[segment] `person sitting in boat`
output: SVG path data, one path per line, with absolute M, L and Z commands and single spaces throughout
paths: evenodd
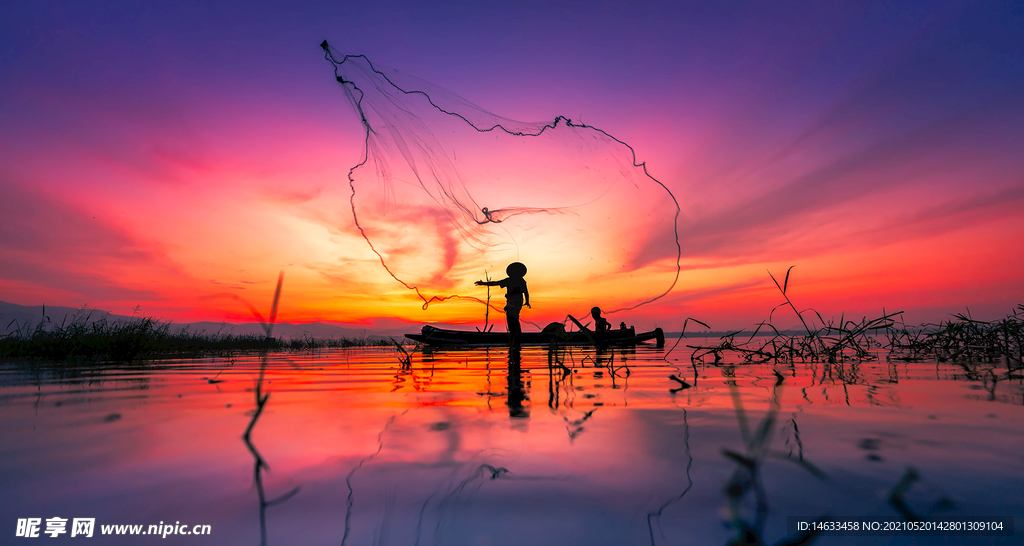
M 598 307 L 593 307 L 591 311 L 592 318 L 594 319 L 594 331 L 599 333 L 602 332 L 607 332 L 611 330 L 611 324 L 607 319 L 601 316 L 601 309 Z
M 497 286 L 506 288 L 506 300 L 505 311 L 509 334 L 512 339 L 513 344 L 518 344 L 522 332 L 519 317 L 522 306 L 531 307 L 527 284 L 524 278 L 528 268 L 520 262 L 514 262 L 506 268 L 507 278 L 497 281 L 475 281 L 476 286 Z

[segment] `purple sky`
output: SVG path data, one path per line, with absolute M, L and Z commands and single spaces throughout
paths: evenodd
M 317 45 L 322 42 L 430 81 L 504 117 L 539 122 L 563 115 L 601 128 L 627 142 L 680 200 L 684 275 L 674 294 L 648 315 L 651 322 L 704 310 L 730 327 L 762 316 L 775 300 L 765 271 L 798 264 L 809 305 L 866 313 L 883 305 L 919 310 L 925 320 L 971 305 L 999 316 L 1024 299 L 1020 236 L 1024 185 L 1024 7 L 1018 2 L 825 3 L 733 2 L 448 2 L 286 3 L 78 2 L 14 1 L 4 6 L 0 34 L 0 299 L 25 304 L 92 305 L 122 312 L 140 304 L 153 313 L 183 320 L 226 315 L 224 300 L 210 299 L 222 285 L 255 301 L 266 299 L 280 269 L 287 269 L 289 286 L 307 295 L 282 311 L 295 320 L 367 320 L 378 315 L 425 322 L 462 314 L 418 315 L 418 305 L 380 272 L 341 208 L 319 211 L 319 225 L 301 205 L 328 196 L 345 197 L 344 174 L 361 154 L 362 135 Z

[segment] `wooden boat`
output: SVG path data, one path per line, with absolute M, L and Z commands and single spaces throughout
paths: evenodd
M 649 332 L 636 333 L 635 328 L 612 330 L 604 332 L 566 332 L 555 329 L 546 329 L 541 332 L 523 332 L 520 341 L 520 345 L 548 345 L 552 343 L 578 345 L 630 346 L 649 341 L 654 340 L 657 347 L 664 347 L 664 334 L 661 327 Z M 507 332 L 489 332 L 442 329 L 425 324 L 420 334 L 406 334 L 405 337 L 432 346 L 469 347 L 507 346 L 510 342 Z

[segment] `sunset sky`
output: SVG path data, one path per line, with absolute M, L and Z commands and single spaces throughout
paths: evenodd
M 344 2 L 265 3 L 250 1 L 190 5 L 180 2 L 7 2 L 0 23 L 0 300 L 26 305 L 89 306 L 129 315 L 133 310 L 172 321 L 252 319 L 234 295 L 267 309 L 279 271 L 285 274 L 279 321 L 383 325 L 482 321 L 483 305 L 467 300 L 433 304 L 425 311 L 418 296 L 390 277 L 353 224 L 347 172 L 362 159 L 365 132 L 319 44 L 325 39 L 341 54 L 359 54 L 442 88 L 500 117 L 544 124 L 562 116 L 600 129 L 629 145 L 679 202 L 680 275 L 673 291 L 654 303 L 610 316 L 612 321 L 677 330 L 688 316 L 721 330 L 749 327 L 782 301 L 767 271 L 780 276 L 794 264 L 789 291 L 796 304 L 837 318 L 903 310 L 909 323 L 934 321 L 969 308 L 978 319 L 1002 318 L 1024 299 L 1024 10 L 1018 2 L 831 2 L 812 7 L 776 2 Z M 499 278 L 510 258 L 526 261 L 533 306 L 522 318 L 541 324 L 597 306 L 625 306 L 668 288 L 675 272 L 675 250 L 664 253 L 666 192 L 640 184 L 635 194 L 594 194 L 598 209 L 516 217 L 543 219 L 539 224 L 510 224 L 502 251 L 485 252 L 454 235 L 443 215 L 366 213 L 398 264 L 404 236 L 420 237 L 416 251 L 453 260 L 426 266 L 421 258 L 401 266 L 429 293 L 485 297 L 471 282 L 487 272 Z M 483 206 L 562 207 L 592 187 L 573 173 L 602 160 L 615 172 L 620 148 L 546 146 L 518 156 L 496 155 L 488 142 L 458 142 L 479 155 L 457 159 L 468 191 Z M 500 191 L 461 162 L 510 177 Z M 796 318 L 779 313 L 777 325 L 790 327 Z M 373 196 L 374 171 L 361 181 Z M 545 172 L 565 183 L 541 182 Z

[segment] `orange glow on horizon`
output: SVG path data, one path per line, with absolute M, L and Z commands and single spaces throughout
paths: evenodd
M 939 103 L 920 121 L 897 118 L 905 97 L 879 84 L 861 91 L 869 98 L 847 98 L 848 88 L 833 89 L 812 105 L 749 93 L 747 85 L 689 92 L 692 108 L 672 97 L 653 94 L 643 110 L 604 108 L 598 126 L 633 146 L 638 159 L 679 201 L 680 278 L 672 292 L 650 304 L 608 316 L 614 322 L 676 330 L 690 316 L 724 331 L 760 323 L 781 300 L 766 271 L 781 275 L 793 264 L 792 298 L 826 316 L 906 310 L 908 323 L 934 321 L 969 307 L 982 318 L 998 319 L 1024 299 L 1021 203 L 1024 199 L 1013 105 L 992 102 L 992 111 L 961 105 L 946 111 L 945 95 L 915 99 Z M 22 123 L 18 138 L 6 138 L 1 210 L 6 228 L 0 272 L 0 300 L 25 305 L 89 306 L 128 315 L 138 306 L 143 314 L 174 321 L 253 321 L 234 295 L 266 310 L 279 272 L 286 272 L 279 321 L 372 325 L 376 322 L 482 324 L 483 305 L 458 298 L 423 308 L 421 299 L 390 277 L 355 226 L 347 172 L 363 158 L 364 131 L 326 65 L 315 75 L 315 107 L 277 95 L 267 105 L 251 95 L 226 103 L 227 92 L 189 95 L 197 104 L 168 112 L 71 102 L 56 106 L 38 97 L 21 97 L 30 106 L 62 120 L 61 130 Z M 458 133 L 444 115 L 438 145 L 407 152 L 417 168 L 429 168 L 439 182 L 420 193 L 411 168 L 370 164 L 355 173 L 364 229 L 399 278 L 429 296 L 487 297 L 473 282 L 487 274 L 498 280 L 510 261 L 524 261 L 534 306 L 522 318 L 541 325 L 599 306 L 609 311 L 659 295 L 671 284 L 675 271 L 674 208 L 667 193 L 632 166 L 631 151 L 611 139 L 562 124 L 542 139 L 521 142 L 495 134 Z M 630 104 L 636 100 L 602 87 L 588 105 Z M 521 110 L 549 113 L 545 97 L 531 94 L 512 102 Z M 483 221 L 482 208 L 515 211 L 501 223 Z M 504 306 L 502 290 L 493 289 L 492 305 Z

